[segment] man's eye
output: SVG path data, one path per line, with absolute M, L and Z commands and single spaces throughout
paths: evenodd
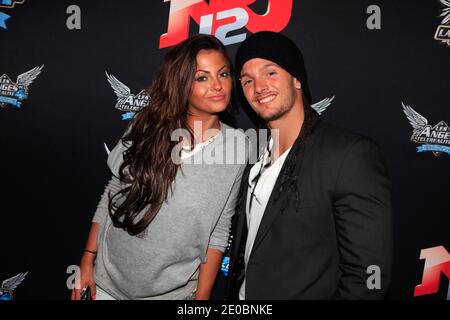
M 276 75 L 276 71 L 270 71 L 269 73 L 268 71 L 268 76 L 271 76 Z
M 246 79 L 248 80 L 244 80 L 242 81 L 242 85 L 245 86 L 251 84 L 252 80 L 250 79 Z

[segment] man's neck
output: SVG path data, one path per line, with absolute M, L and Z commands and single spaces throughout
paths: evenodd
M 275 159 L 281 155 L 293 145 L 298 137 L 300 133 L 304 120 L 304 107 L 302 102 L 300 100 L 300 103 L 293 106 L 293 108 L 285 115 L 281 118 L 273 121 L 268 122 L 268 127 L 270 128 L 272 137 L 274 141 L 274 155 Z

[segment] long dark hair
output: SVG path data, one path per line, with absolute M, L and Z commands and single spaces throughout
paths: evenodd
M 124 160 L 119 169 L 119 179 L 127 186 L 109 198 L 109 213 L 114 226 L 124 229 L 131 235 L 137 235 L 144 231 L 155 217 L 168 196 L 180 165 L 173 162 L 171 158 L 171 151 L 180 142 L 171 140 L 171 133 L 177 129 L 185 129 L 192 133 L 187 123 L 189 99 L 197 67 L 196 58 L 198 53 L 202 50 L 217 50 L 223 54 L 231 69 L 231 63 L 224 46 L 219 40 L 212 36 L 206 35 L 195 35 L 170 49 L 166 54 L 162 63 L 153 80 L 151 85 L 147 90 L 151 98 L 150 104 L 137 113 L 130 124 L 127 132 L 121 140 L 127 148 L 123 155 Z M 139 215 L 148 206 L 144 215 Z M 119 205 L 119 198 L 123 199 Z

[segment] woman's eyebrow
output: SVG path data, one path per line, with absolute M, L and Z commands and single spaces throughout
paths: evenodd
M 210 71 L 202 69 L 197 69 L 197 73 L 198 72 L 210 73 Z M 220 71 L 223 69 L 228 67 L 228 65 L 226 65 L 222 66 L 219 70 Z

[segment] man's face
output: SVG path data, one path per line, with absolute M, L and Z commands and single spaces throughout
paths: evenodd
M 259 58 L 255 58 L 246 62 L 243 66 L 241 71 L 240 80 L 243 90 L 245 96 L 250 105 L 259 116 L 266 121 L 271 121 L 280 119 L 291 110 L 294 105 L 300 98 L 300 82 L 277 64 L 268 60 Z

